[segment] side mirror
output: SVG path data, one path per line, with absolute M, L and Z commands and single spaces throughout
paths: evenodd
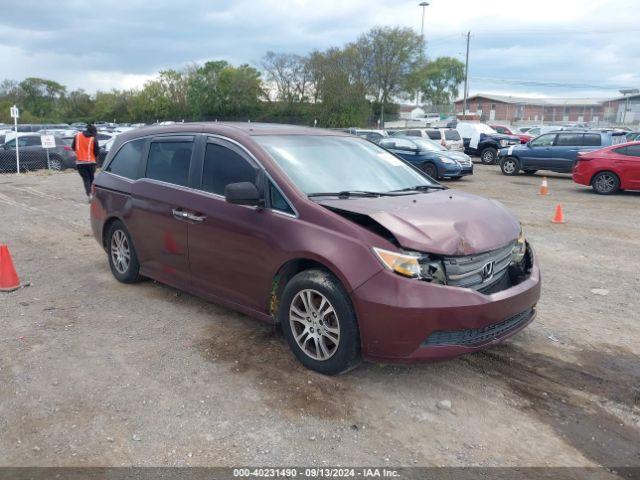
M 225 190 L 225 197 L 226 201 L 233 204 L 253 206 L 261 206 L 265 203 L 256 186 L 250 182 L 240 182 L 226 185 Z

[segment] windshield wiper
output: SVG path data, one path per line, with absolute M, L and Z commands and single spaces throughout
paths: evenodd
M 443 190 L 448 188 L 440 185 L 416 185 L 418 186 L 409 187 L 397 190 L 393 190 L 392 192 L 397 192 L 418 191 L 439 190 Z
M 372 197 L 389 196 L 393 193 L 377 192 L 370 191 L 348 190 L 350 191 L 330 192 L 318 192 L 310 193 L 306 196 L 313 197 L 332 196 L 340 198 L 361 197 Z

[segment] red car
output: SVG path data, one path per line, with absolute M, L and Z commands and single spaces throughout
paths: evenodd
M 392 153 L 367 140 L 336 131 L 266 124 L 217 122 L 171 125 L 136 129 L 118 136 L 95 182 L 90 218 L 96 239 L 105 250 L 114 277 L 127 284 L 146 276 L 271 323 L 279 323 L 295 355 L 305 366 L 326 374 L 336 374 L 354 367 L 361 357 L 382 361 L 410 362 L 450 357 L 487 348 L 525 328 L 534 319 L 541 286 L 539 265 L 517 219 L 498 202 L 444 187 Z M 256 340 L 256 352 L 238 352 L 259 355 L 260 340 Z M 188 307 L 181 321 L 188 321 Z
M 578 153 L 578 158 L 573 170 L 573 179 L 576 183 L 593 187 L 597 193 L 605 195 L 613 194 L 622 189 L 640 190 L 640 142 L 628 142 L 593 151 Z
M 509 127 L 503 125 L 491 124 L 489 126 L 501 134 L 512 135 L 517 136 L 520 140 L 521 144 L 525 144 L 534 138 L 534 136 L 523 133 L 516 131 L 511 130 Z

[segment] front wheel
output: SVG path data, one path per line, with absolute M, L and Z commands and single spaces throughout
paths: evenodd
M 593 188 L 598 194 L 605 195 L 610 195 L 616 193 L 620 188 L 620 181 L 617 175 L 611 172 L 600 172 L 593 177 L 592 184 Z
M 480 158 L 481 162 L 486 165 L 492 165 L 495 163 L 497 156 L 497 151 L 496 149 L 491 147 L 486 147 L 488 148 L 483 149 L 481 153 Z
M 298 273 L 288 282 L 284 290 L 278 311 L 278 318 L 284 334 L 294 354 L 303 365 L 310 369 L 326 375 L 333 375 L 343 373 L 355 367 L 360 361 L 360 337 L 355 314 L 348 295 L 337 278 L 326 271 L 314 269 Z
M 140 280 L 138 259 L 129 233 L 124 225 L 121 221 L 116 221 L 111 224 L 107 233 L 107 247 L 109 263 L 112 273 L 117 280 L 124 283 L 133 283 Z
M 500 164 L 501 171 L 504 175 L 513 176 L 518 174 L 520 167 L 518 159 L 511 157 L 507 157 L 502 160 Z
M 54 155 L 49 158 L 49 168 L 52 170 L 56 171 L 60 171 L 64 170 L 65 166 L 63 160 L 60 156 L 56 155 Z

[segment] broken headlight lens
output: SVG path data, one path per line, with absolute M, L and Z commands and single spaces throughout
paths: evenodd
M 512 253 L 512 263 L 517 264 L 521 264 L 523 260 L 526 253 L 526 247 L 527 249 L 526 241 L 523 230 L 521 225 L 519 236 L 513 248 Z
M 446 277 L 442 263 L 418 252 L 395 252 L 374 247 L 373 251 L 385 267 L 397 273 L 406 277 L 420 279 L 434 283 L 446 284 Z

